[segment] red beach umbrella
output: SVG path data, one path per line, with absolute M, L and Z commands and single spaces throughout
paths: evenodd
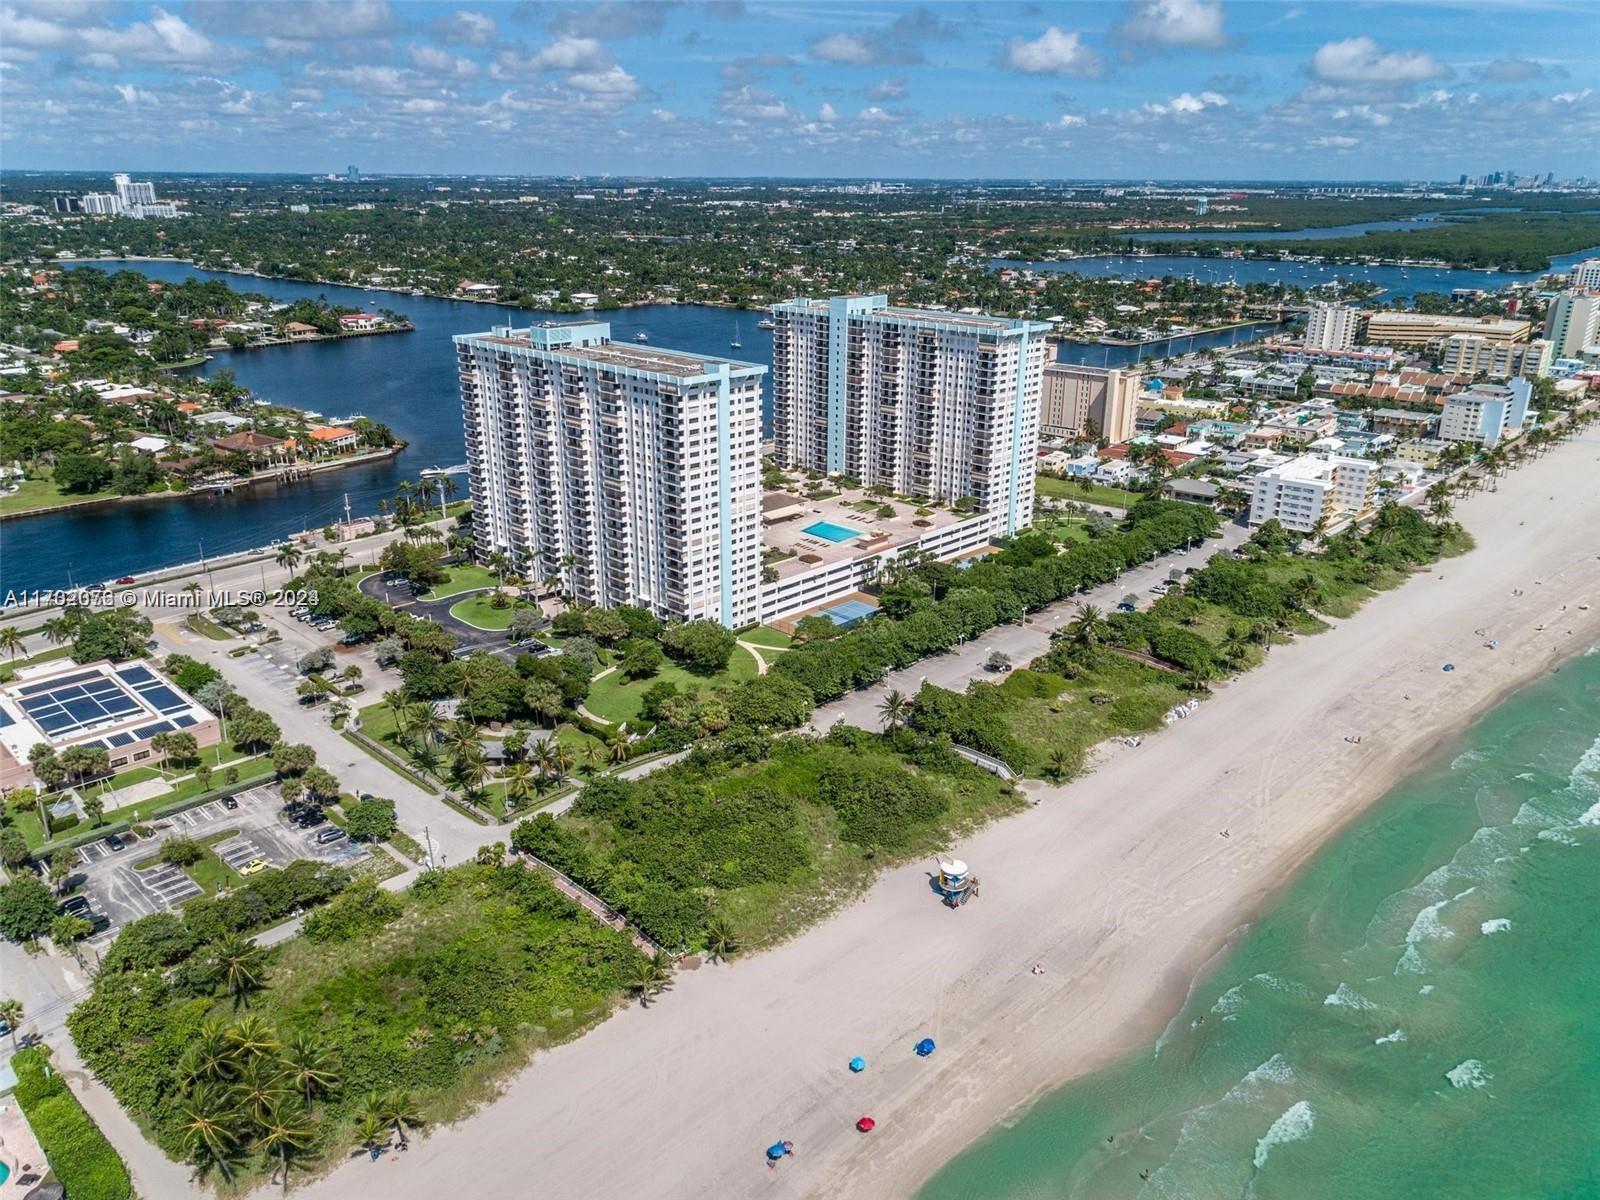
M 870 1116 L 862 1116 L 856 1123 L 856 1129 L 863 1133 L 871 1132 L 875 1127 L 875 1120 Z

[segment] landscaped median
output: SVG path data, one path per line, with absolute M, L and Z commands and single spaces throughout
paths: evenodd
M 17 1079 L 14 1095 L 56 1178 L 70 1200 L 131 1200 L 134 1194 L 130 1176 L 119 1156 L 57 1072 L 50 1066 L 48 1049 L 39 1045 L 18 1051 L 11 1059 Z

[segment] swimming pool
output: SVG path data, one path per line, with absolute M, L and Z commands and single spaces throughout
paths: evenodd
M 805 527 L 801 532 L 823 538 L 831 542 L 840 543 L 862 536 L 862 531 L 827 521 L 817 521 Z

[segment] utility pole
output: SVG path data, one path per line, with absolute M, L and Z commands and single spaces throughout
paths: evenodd
M 427 865 L 430 870 L 434 868 L 431 834 L 428 826 L 424 825 L 425 840 L 427 844 Z

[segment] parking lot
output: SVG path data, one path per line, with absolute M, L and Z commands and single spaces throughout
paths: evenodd
M 108 941 L 124 923 L 155 913 L 170 910 L 204 893 L 182 868 L 158 862 L 159 847 L 170 838 L 184 837 L 202 841 L 230 834 L 210 847 L 217 856 L 236 872 L 257 858 L 278 869 L 302 858 L 349 866 L 369 857 L 372 851 L 345 838 L 318 845 L 316 834 L 332 827 L 331 823 L 304 829 L 296 827 L 280 812 L 282 801 L 275 783 L 251 788 L 234 796 L 238 807 L 230 809 L 220 799 L 152 823 L 153 837 L 136 840 L 124 834 L 125 849 L 113 850 L 106 839 L 79 848 L 81 886 L 95 911 L 105 914 L 111 925 L 92 940 L 98 945 Z

